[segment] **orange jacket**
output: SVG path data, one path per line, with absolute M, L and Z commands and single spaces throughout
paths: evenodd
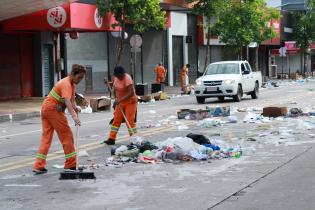
M 164 67 L 162 66 L 157 66 L 155 69 L 155 73 L 156 73 L 158 77 L 164 77 L 165 76 L 165 72 L 166 72 Z

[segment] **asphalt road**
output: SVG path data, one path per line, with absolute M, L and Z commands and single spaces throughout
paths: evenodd
M 80 157 L 80 163 L 86 165 L 99 164 L 99 168 L 94 170 L 97 178 L 95 181 L 58 181 L 60 169 L 55 166 L 63 166 L 64 156 L 58 139 L 55 135 L 48 159 L 48 174 L 34 176 L 31 171 L 41 132 L 41 120 L 36 118 L 18 122 L 0 124 L 0 209 L 123 209 L 127 210 L 146 209 L 185 209 L 189 210 L 218 209 L 312 209 L 315 204 L 314 175 L 314 133 L 312 128 L 306 129 L 303 121 L 312 121 L 312 117 L 303 117 L 295 119 L 280 119 L 262 123 L 243 123 L 242 120 L 248 112 L 234 112 L 238 108 L 262 107 L 273 105 L 281 105 L 291 107 L 300 107 L 311 110 L 315 98 L 314 81 L 305 84 L 287 83 L 277 88 L 262 89 L 258 100 L 252 100 L 248 95 L 239 103 L 234 103 L 231 99 L 221 103 L 214 99 L 208 99 L 204 105 L 198 105 L 193 96 L 175 97 L 170 100 L 138 105 L 138 118 L 139 136 L 152 142 L 160 141 L 172 137 L 185 137 L 189 132 L 204 134 L 210 137 L 211 141 L 222 142 L 233 146 L 241 145 L 245 154 L 240 158 L 236 158 L 176 164 L 127 164 L 122 167 L 103 166 L 111 148 L 99 143 L 106 139 L 109 129 L 108 124 L 112 116 L 112 112 L 105 112 L 89 114 L 81 114 L 82 125 L 80 129 L 80 148 L 88 153 L 90 157 Z M 224 124 L 218 127 L 206 128 L 199 125 L 194 121 L 178 120 L 171 117 L 176 115 L 176 110 L 183 108 L 204 108 L 207 106 L 231 106 L 232 112 L 240 121 L 235 124 Z M 117 143 L 122 144 L 128 143 L 127 129 L 122 125 Z M 180 130 L 184 124 L 189 129 Z M 255 141 L 247 141 L 248 137 Z M 158 123 L 162 126 L 155 127 Z

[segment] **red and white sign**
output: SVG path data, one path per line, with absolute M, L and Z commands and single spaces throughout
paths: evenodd
M 58 28 L 62 27 L 65 23 L 67 18 L 67 15 L 65 9 L 61 7 L 56 7 L 48 10 L 47 15 L 47 20 L 50 26 L 52 26 L 54 28 Z
M 117 24 L 117 22 L 112 14 L 108 13 L 103 16 L 104 17 L 99 17 L 99 14 L 95 5 L 86 4 L 80 3 L 69 3 L 67 4 L 63 4 L 62 6 L 36 12 L 22 16 L 3 21 L 2 26 L 4 32 L 22 32 L 32 31 L 30 32 L 39 31 L 58 31 L 71 32 L 69 31 L 85 32 L 116 31 L 120 31 L 122 28 L 118 27 L 112 28 L 113 24 Z
M 99 15 L 98 7 L 97 9 L 96 7 L 94 14 L 94 21 L 97 28 L 101 28 L 103 23 L 103 17 Z
M 268 26 L 273 28 L 274 32 L 276 33 L 276 37 L 271 39 L 266 40 L 261 43 L 263 45 L 280 45 L 280 38 L 281 30 L 280 25 L 281 27 L 280 23 L 281 23 L 280 17 L 279 19 L 275 20 L 277 19 L 272 19 L 268 24 Z

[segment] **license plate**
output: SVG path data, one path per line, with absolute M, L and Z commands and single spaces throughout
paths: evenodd
M 217 87 L 206 87 L 206 91 L 209 92 L 213 92 L 217 91 Z

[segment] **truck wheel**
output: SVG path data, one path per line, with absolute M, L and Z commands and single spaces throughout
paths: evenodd
M 233 96 L 233 101 L 236 102 L 240 102 L 243 94 L 241 85 L 239 85 L 238 88 L 237 94 Z
M 252 100 L 253 99 L 257 99 L 258 98 L 259 90 L 259 86 L 257 81 L 255 84 L 255 88 L 254 89 L 251 93 Z
M 196 99 L 199 104 L 203 104 L 205 101 L 205 97 L 198 97 L 197 95 Z
M 223 102 L 225 98 L 224 96 L 219 96 L 218 99 L 220 102 Z

